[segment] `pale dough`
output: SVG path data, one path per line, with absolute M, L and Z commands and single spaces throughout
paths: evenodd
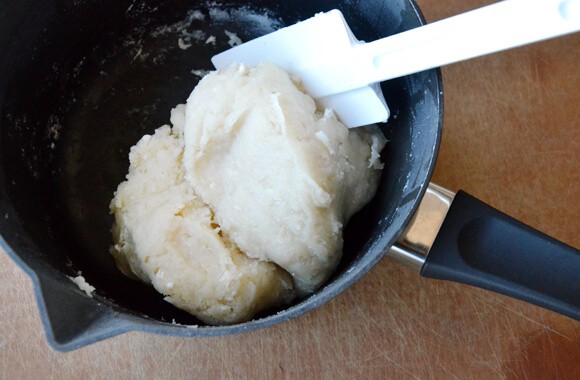
M 333 273 L 342 255 L 342 228 L 350 217 L 372 198 L 376 190 L 382 166 L 378 156 L 386 141 L 377 127 L 368 127 L 349 130 L 338 122 L 332 111 L 318 112 L 312 98 L 302 92 L 285 72 L 272 64 L 264 63 L 255 68 L 235 65 L 204 77 L 184 105 L 177 106 L 172 112 L 172 127 L 162 126 L 152 136 L 146 135 L 131 149 L 129 175 L 120 185 L 110 206 L 115 217 L 113 253 L 121 270 L 151 284 L 173 304 L 212 324 L 234 323 L 250 319 L 259 311 L 289 303 L 296 295 L 302 296 L 313 292 Z

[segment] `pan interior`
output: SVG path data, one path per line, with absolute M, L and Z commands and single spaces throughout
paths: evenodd
M 168 122 L 170 109 L 185 100 L 204 72 L 211 69 L 210 56 L 228 48 L 236 38 L 246 41 L 326 10 L 340 8 L 357 38 L 371 40 L 418 26 L 421 18 L 409 1 L 232 1 L 223 2 L 159 1 L 52 1 L 40 2 L 25 0 L 8 7 L 7 15 L 12 18 L 0 38 L 0 102 L 1 112 L 0 169 L 3 182 L 0 203 L 12 218 L 0 221 L 0 231 L 7 242 L 26 264 L 38 272 L 49 268 L 72 277 L 79 272 L 95 287 L 99 299 L 125 311 L 160 321 L 175 321 L 182 324 L 200 324 L 195 318 L 164 301 L 152 288 L 127 278 L 118 271 L 108 251 L 112 242 L 110 230 L 113 219 L 108 211 L 113 192 L 127 173 L 129 148 L 143 135 Z M 440 80 L 435 70 L 384 83 L 383 90 L 393 116 L 382 128 L 389 140 L 382 157 L 386 165 L 378 194 L 370 205 L 352 219 L 345 232 L 344 259 L 327 288 L 342 288 L 348 273 L 366 271 L 395 239 L 409 217 L 431 172 L 439 139 L 440 107 Z

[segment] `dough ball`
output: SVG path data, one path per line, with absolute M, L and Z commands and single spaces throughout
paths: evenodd
M 162 126 L 152 136 L 146 135 L 131 149 L 129 174 L 126 181 L 120 184 L 110 207 L 115 216 L 113 253 L 122 272 L 153 285 L 170 302 L 210 324 L 228 324 L 249 320 L 259 311 L 288 304 L 297 296 L 307 295 L 322 285 L 334 271 L 342 255 L 342 231 L 349 218 L 369 201 L 376 191 L 382 166 L 378 158 L 386 140 L 378 128 L 368 127 L 349 130 L 339 122 L 331 110 L 320 112 L 313 101 L 288 74 L 273 64 L 264 63 L 254 68 L 236 65 L 207 75 L 194 90 L 185 105 L 178 105 L 171 113 L 172 126 Z

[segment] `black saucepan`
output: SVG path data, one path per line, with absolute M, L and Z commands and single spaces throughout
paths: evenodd
M 197 319 L 165 302 L 154 289 L 122 276 L 108 252 L 111 243 L 109 203 L 117 184 L 123 180 L 128 168 L 128 150 L 141 136 L 168 122 L 170 108 L 184 101 L 205 70 L 211 69 L 210 56 L 229 47 L 228 31 L 245 41 L 329 9 L 340 8 L 358 39 L 371 40 L 422 25 L 423 19 L 413 0 L 337 1 L 305 0 L 270 1 L 96 0 L 0 0 L 0 231 L 3 249 L 32 277 L 50 345 L 60 350 L 70 350 L 117 334 L 133 330 L 183 336 L 212 336 L 244 332 L 276 324 L 307 312 L 346 289 L 370 269 L 398 239 L 411 220 L 427 188 L 438 150 L 442 125 L 442 84 L 439 70 L 432 70 L 383 83 L 383 90 L 394 117 L 382 127 L 389 141 L 382 155 L 386 165 L 377 197 L 347 225 L 343 260 L 334 277 L 319 291 L 283 310 L 272 310 L 247 323 L 218 327 L 204 326 Z M 433 249 L 432 258 L 423 268 L 424 275 L 458 280 L 498 290 L 578 318 L 579 298 L 579 252 L 500 217 L 489 216 L 490 211 L 462 193 L 458 195 L 459 208 L 469 210 L 458 216 L 453 206 Z M 527 248 L 499 270 L 499 275 L 489 278 L 497 262 L 477 255 L 483 251 L 510 252 L 517 243 Z M 559 270 L 560 263 L 572 269 L 560 276 L 560 282 L 536 277 L 533 263 L 538 261 L 549 270 Z M 91 299 L 67 278 L 80 273 L 97 289 Z M 490 231 L 500 235 L 500 251 L 490 246 L 485 238 Z M 513 260 L 526 270 L 513 277 Z M 450 258 L 437 252 L 460 252 Z M 549 292 L 533 286 L 540 280 Z M 482 284 L 473 279 L 489 276 Z M 553 256 L 539 257 L 548 250 Z

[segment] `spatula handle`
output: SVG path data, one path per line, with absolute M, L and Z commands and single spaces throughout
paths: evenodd
M 375 41 L 357 46 L 354 52 L 366 68 L 369 83 L 378 82 L 465 60 L 479 56 L 571 33 L 580 30 L 580 0 L 506 0 L 472 11 Z

